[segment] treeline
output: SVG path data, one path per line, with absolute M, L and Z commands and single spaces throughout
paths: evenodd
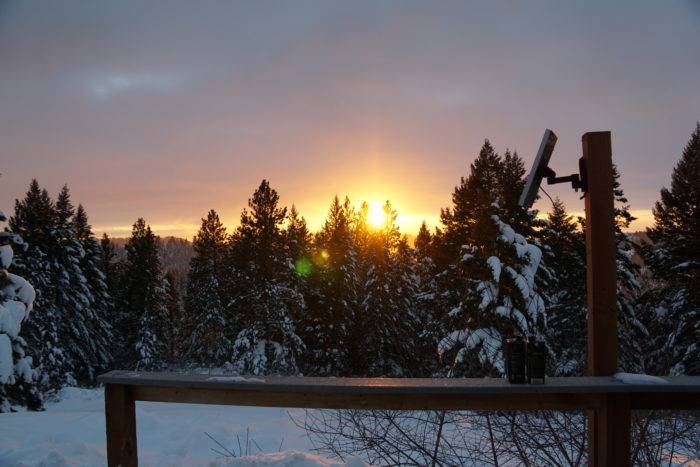
M 441 226 L 431 231 L 423 224 L 412 246 L 398 228 L 395 211 L 387 200 L 383 225 L 375 228 L 368 223 L 368 205 L 355 208 L 349 199 L 334 197 L 321 230 L 312 234 L 297 209 L 281 206 L 278 193 L 264 179 L 251 197 L 236 229 L 228 233 L 214 210 L 208 213 L 193 241 L 194 252 L 183 295 L 174 278 L 165 273 L 158 257 L 159 240 L 142 218 L 135 222 L 124 260 L 117 261 L 110 238 L 95 239 L 82 206 L 73 207 L 67 187 L 53 200 L 34 180 L 24 199 L 16 202 L 9 231 L 21 235 L 30 246 L 15 256 L 13 266 L 38 289 L 34 310 L 21 331 L 45 389 L 68 384 L 91 384 L 96 374 L 108 368 L 160 369 L 164 368 L 219 367 L 235 373 L 370 376 L 497 376 L 503 373 L 502 341 L 511 334 L 538 335 L 547 342 L 549 375 L 575 375 L 584 372 L 586 353 L 585 240 L 580 220 L 572 218 L 558 199 L 545 219 L 517 205 L 526 172 L 521 157 L 508 151 L 500 156 L 487 140 L 453 192 L 451 205 L 441 211 Z M 637 245 L 623 232 L 633 220 L 617 174 L 615 191 L 621 370 L 663 374 L 700 374 L 700 337 L 697 283 L 698 276 L 700 124 L 675 167 L 671 189 L 664 189 L 654 211 L 656 224 L 647 232 L 655 245 Z M 634 255 L 644 258 L 643 268 Z

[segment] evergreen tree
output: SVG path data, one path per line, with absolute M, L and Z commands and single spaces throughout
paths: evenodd
M 107 286 L 108 293 L 114 298 L 116 299 L 118 278 L 118 266 L 116 258 L 116 249 L 114 244 L 107 234 L 108 233 L 104 233 L 99 242 L 100 252 L 100 258 L 99 267 L 105 277 L 104 281 Z
M 113 337 L 109 319 L 114 307 L 114 301 L 106 281 L 106 274 L 101 270 L 102 260 L 102 252 L 99 244 L 92 231 L 85 209 L 79 204 L 76 210 L 73 223 L 76 238 L 83 252 L 79 265 L 85 279 L 88 292 L 86 296 L 88 301 L 84 316 L 90 339 L 89 345 L 93 361 L 93 368 L 91 372 L 91 379 L 102 371 L 106 370 L 111 362 L 111 344 Z
M 495 201 L 491 206 L 484 206 L 474 213 L 473 228 L 480 234 L 462 249 L 462 254 L 457 265 L 457 288 L 454 292 L 461 299 L 445 316 L 446 328 L 452 331 L 441 340 L 438 349 L 443 359 L 445 375 L 500 375 L 504 374 L 502 348 L 504 339 L 512 335 L 541 335 L 546 325 L 544 302 L 538 291 L 535 280 L 541 257 L 541 249 L 528 241 L 500 219 L 501 209 Z
M 662 283 L 654 296 L 659 300 L 653 310 L 653 317 L 665 324 L 663 328 L 671 331 L 662 348 L 671 358 L 671 374 L 700 375 L 700 271 L 700 122 L 696 127 L 679 160 L 673 170 L 670 190 L 662 187 L 660 197 L 653 210 L 655 224 L 648 231 L 649 238 L 654 242 L 653 247 L 647 249 L 645 257 L 654 274 Z
M 435 246 L 434 258 L 437 269 L 436 281 L 435 318 L 446 333 L 437 346 L 443 362 L 442 374 L 475 376 L 489 374 L 499 375 L 503 372 L 502 340 L 513 334 L 541 333 L 545 325 L 544 302 L 538 291 L 544 285 L 537 277 L 540 266 L 541 252 L 537 240 L 533 239 L 532 216 L 517 205 L 515 191 L 522 186 L 523 166 L 517 154 L 508 153 L 505 160 L 499 157 L 487 139 L 472 165 L 468 178 L 462 177 L 452 196 L 452 207 L 441 211 L 441 220 L 445 227 L 445 232 L 437 231 L 433 239 Z M 522 233 L 517 233 L 509 222 L 519 226 Z
M 417 337 L 417 346 L 423 350 L 418 354 L 420 358 L 418 375 L 422 377 L 430 377 L 438 371 L 439 364 L 437 351 L 439 342 L 448 331 L 442 327 L 441 313 L 438 305 L 436 271 L 436 267 L 433 258 L 436 247 L 435 242 L 440 236 L 440 231 L 436 229 L 436 234 L 432 235 L 423 221 L 415 241 L 413 274 L 415 275 L 416 285 L 415 304 L 417 311 L 419 333 Z
M 291 283 L 294 270 L 292 260 L 287 256 L 282 227 L 286 217 L 287 208 L 279 206 L 279 195 L 264 179 L 248 202 L 248 208 L 242 212 L 240 225 L 231 239 L 231 276 L 235 276 L 236 285 L 231 303 L 239 331 L 234 342 L 233 366 L 239 373 L 268 374 L 296 374 L 300 373 L 299 360 L 305 346 L 297 333 L 296 318 L 302 314 L 305 306 L 304 299 Z
M 175 364 L 179 359 L 181 351 L 181 332 L 184 314 L 182 299 L 175 275 L 170 271 L 165 274 L 164 280 L 166 317 L 165 322 L 165 340 L 167 348 L 166 353 L 166 362 L 171 365 Z
M 310 261 L 308 257 L 311 239 L 305 218 L 299 214 L 295 206 L 293 204 L 287 216 L 287 226 L 284 233 L 287 256 L 293 260 L 295 265 L 300 265 L 299 260 L 304 260 L 305 264 L 301 268 L 307 270 L 311 263 L 306 264 L 306 261 Z M 302 277 L 306 276 L 308 271 L 299 271 Z
M 307 347 L 307 373 L 321 376 L 342 375 L 350 374 L 349 352 L 354 350 L 348 336 L 350 325 L 356 314 L 358 280 L 357 273 L 357 252 L 354 244 L 352 226 L 353 211 L 347 197 L 343 203 L 336 195 L 330 207 L 328 215 L 321 230 L 316 236 L 314 242 L 314 266 L 309 277 L 310 289 L 306 299 L 308 311 L 303 330 Z
M 638 278 L 640 271 L 640 266 L 632 260 L 636 247 L 633 240 L 625 232 L 636 218 L 630 213 L 628 202 L 620 183 L 620 175 L 617 167 L 613 165 L 614 177 L 615 222 L 617 280 L 618 330 L 619 354 L 619 366 L 623 371 L 642 372 L 645 350 L 643 344 L 648 336 L 647 325 L 640 320 L 635 299 L 639 294 L 640 288 Z
M 360 283 L 358 292 L 361 299 L 356 313 L 349 328 L 351 374 L 374 376 L 403 376 L 411 372 L 414 362 L 408 357 L 412 350 L 413 338 L 417 333 L 417 317 L 414 299 L 416 283 L 411 267 L 411 253 L 406 240 L 402 238 L 396 222 L 397 214 L 388 200 L 383 207 L 384 220 L 383 225 L 377 228 L 369 228 L 366 219 L 368 207 L 365 203 L 356 215 L 354 237 L 359 253 L 358 268 Z
M 15 270 L 33 284 L 36 290 L 36 298 L 33 305 L 35 312 L 30 314 L 23 327 L 22 334 L 35 358 L 35 365 L 41 376 L 40 383 L 43 389 L 58 388 L 66 383 L 72 367 L 59 327 L 65 318 L 61 313 L 56 300 L 57 287 L 54 283 L 54 262 L 48 252 L 58 243 L 54 204 L 46 190 L 41 188 L 36 180 L 32 180 L 24 199 L 15 201 L 14 215 L 9 220 L 10 231 L 20 236 L 26 243 L 28 247 L 15 252 L 13 263 Z
M 39 378 L 38 372 L 32 368 L 33 360 L 27 353 L 29 349 L 26 342 L 20 335 L 21 328 L 32 310 L 35 294 L 33 287 L 24 278 L 8 272 L 13 260 L 13 245 L 22 249 L 27 246 L 18 235 L 7 232 L 0 232 L 0 412 L 8 412 L 19 406 L 34 410 L 41 409 L 42 399 L 37 383 Z M 0 222 L 6 222 L 5 214 L 0 210 Z
M 190 262 L 190 269 L 187 282 L 187 294 L 185 304 L 186 327 L 189 331 L 185 346 L 188 362 L 198 365 L 211 365 L 220 366 L 231 359 L 233 348 L 231 337 L 232 330 L 229 325 L 228 309 L 225 297 L 225 291 L 220 279 L 225 278 L 224 262 L 227 237 L 225 228 L 214 210 L 210 210 L 206 219 L 202 219 L 201 227 L 193 241 L 195 255 Z
M 480 224 L 476 224 L 474 215 L 481 207 L 491 205 L 499 196 L 499 189 L 501 188 L 502 162 L 500 157 L 495 151 L 489 140 L 485 140 L 478 156 L 470 167 L 470 176 L 461 178 L 452 195 L 452 208 L 441 209 L 440 219 L 445 228 L 444 232 L 438 239 L 440 243 L 435 259 L 438 267 L 443 268 L 453 263 L 455 258 L 459 255 L 463 245 L 479 240 L 484 234 L 477 229 Z
M 85 212 L 81 208 L 80 217 L 76 219 L 76 211 L 72 204 L 68 187 L 64 186 L 58 195 L 56 203 L 52 202 L 45 190 L 41 190 L 37 182 L 33 181 L 24 200 L 16 202 L 15 213 L 9 224 L 13 232 L 26 236 L 33 246 L 18 256 L 17 261 L 18 268 L 27 271 L 38 290 L 37 310 L 28 321 L 26 337 L 31 347 L 37 350 L 39 366 L 46 378 L 41 382 L 49 389 L 55 389 L 65 384 L 92 384 L 97 373 L 106 366 L 109 359 L 107 344 L 109 337 L 109 328 L 103 320 L 103 301 L 110 298 L 102 295 L 104 291 L 100 282 L 100 272 L 96 264 L 94 239 L 89 241 L 91 235 Z M 78 227 L 84 241 L 78 236 Z M 85 245 L 91 250 L 86 252 Z
M 126 259 L 122 276 L 122 287 L 119 303 L 119 318 L 118 332 L 124 337 L 124 346 L 118 360 L 121 366 L 143 369 L 156 369 L 163 365 L 168 348 L 165 332 L 165 323 L 166 317 L 164 285 L 158 252 L 159 238 L 155 236 L 143 218 L 139 218 L 133 226 L 132 235 L 126 244 Z
M 586 254 L 585 239 L 575 220 L 567 213 L 564 205 L 559 199 L 555 199 L 552 209 L 543 225 L 540 237 L 544 245 L 543 260 L 547 265 L 551 274 L 545 292 L 548 321 L 547 338 L 552 354 L 549 360 L 551 374 L 565 376 L 581 375 L 585 373 L 586 363 L 587 328 L 586 275 Z

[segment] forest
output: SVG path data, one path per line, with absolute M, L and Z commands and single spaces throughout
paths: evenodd
M 165 267 L 159 253 L 160 241 L 143 218 L 138 218 L 120 256 L 114 241 L 106 235 L 97 240 L 82 204 L 75 206 L 67 185 L 54 198 L 34 180 L 16 206 L 1 237 L 3 290 L 0 296 L 0 403 L 1 410 L 41 409 L 44 397 L 67 385 L 93 386 L 97 375 L 111 368 L 184 371 L 207 368 L 232 374 L 333 376 L 448 377 L 504 376 L 502 344 L 506 337 L 535 335 L 546 342 L 548 376 L 583 375 L 586 361 L 586 257 L 582 218 L 574 218 L 557 198 L 547 214 L 521 208 L 517 201 L 524 184 L 525 164 L 516 152 L 498 153 L 487 139 L 465 175 L 459 179 L 452 193 L 451 204 L 440 211 L 441 225 L 430 232 L 424 222 L 413 242 L 397 227 L 395 210 L 387 200 L 381 227 L 368 222 L 368 204 L 355 208 L 350 199 L 334 196 L 321 230 L 312 233 L 295 206 L 283 207 L 278 192 L 264 179 L 241 212 L 239 225 L 229 233 L 214 210 L 209 210 L 192 242 L 194 253 L 185 279 Z M 653 211 L 655 224 L 643 236 L 626 233 L 633 219 L 616 169 L 615 183 L 620 370 L 659 375 L 700 375 L 700 299 L 697 286 L 700 263 L 700 122 L 673 169 L 671 187 L 662 189 Z M 312 431 L 325 423 L 316 418 L 306 427 Z M 26 298 L 29 282 L 37 295 L 33 301 Z

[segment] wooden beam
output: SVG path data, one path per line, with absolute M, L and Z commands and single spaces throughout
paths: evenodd
M 383 394 L 296 392 L 281 392 L 256 390 L 198 389 L 177 387 L 133 386 L 133 397 L 137 400 L 188 403 L 274 407 L 339 409 L 430 410 L 511 410 L 524 411 L 547 410 L 581 410 L 601 407 L 604 394 L 558 394 L 554 393 L 461 395 L 457 394 L 436 395 L 414 394 Z
M 589 434 L 589 465 L 597 466 L 626 467 L 631 465 L 630 443 L 631 425 L 631 403 L 629 395 L 623 394 L 611 394 L 604 398 L 602 407 L 592 411 L 588 418 Z
M 135 413 L 135 403 L 132 392 L 133 388 L 125 385 L 107 384 L 105 388 L 105 407 L 108 466 L 113 467 L 133 467 L 138 465 L 137 452 L 137 443 Z
M 163 402 L 253 406 L 335 409 L 522 411 L 546 410 L 589 411 L 589 464 L 594 465 L 629 465 L 630 411 L 640 409 L 700 409 L 700 377 L 664 377 L 665 383 L 652 385 L 623 383 L 611 377 L 548 378 L 546 385 L 510 385 L 502 379 L 478 378 L 423 379 L 401 378 L 346 378 L 217 376 L 194 374 L 121 371 L 115 370 L 97 378 L 105 385 L 105 400 L 108 465 L 137 466 L 135 400 Z
M 607 132 L 590 132 L 582 135 L 583 157 L 587 171 L 588 192 L 585 197 L 587 268 L 588 334 L 587 351 L 588 375 L 593 376 L 608 376 L 614 374 L 617 369 L 617 355 L 618 349 L 617 326 L 615 240 L 614 200 L 613 187 L 613 172 L 611 146 L 611 133 Z

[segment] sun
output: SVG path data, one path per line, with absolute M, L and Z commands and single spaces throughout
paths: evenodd
M 382 203 L 377 201 L 373 201 L 368 203 L 368 208 L 367 219 L 370 225 L 375 228 L 381 228 L 385 223 L 386 219 L 386 215 L 384 211 Z

